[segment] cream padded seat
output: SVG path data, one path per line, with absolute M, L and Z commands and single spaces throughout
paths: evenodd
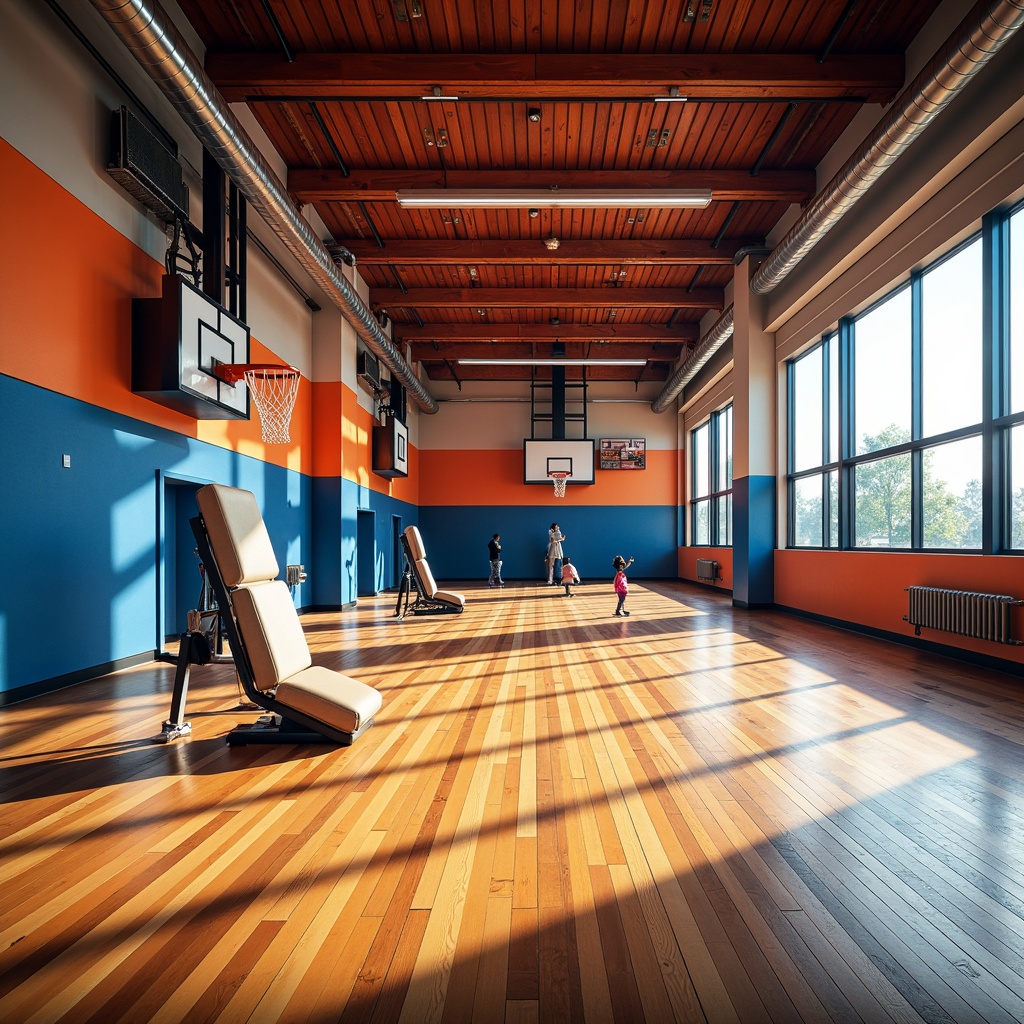
M 409 525 L 403 532 L 403 544 L 409 571 L 415 576 L 418 592 L 417 599 L 411 610 L 416 614 L 439 613 L 457 613 L 463 610 L 465 603 L 465 596 L 458 592 L 439 590 L 427 561 L 421 534 L 415 525 Z
M 326 667 L 314 666 L 287 584 L 276 578 L 280 569 L 254 494 L 248 491 L 221 485 L 206 485 L 197 494 L 203 530 L 216 565 L 210 581 L 222 584 L 223 593 L 217 596 L 225 613 L 230 608 L 237 636 L 231 636 L 231 615 L 227 624 L 239 674 L 251 700 L 307 730 L 340 743 L 349 743 L 371 724 L 383 701 L 379 692 L 372 687 Z M 255 741 L 244 737 L 236 742 Z

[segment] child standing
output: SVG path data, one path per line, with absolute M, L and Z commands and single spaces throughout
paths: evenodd
M 625 610 L 624 605 L 628 592 L 628 581 L 625 570 L 633 564 L 634 559 L 631 555 L 628 561 L 617 555 L 613 560 L 613 566 L 616 571 L 614 587 L 619 600 L 614 615 L 628 617 L 630 612 Z
M 561 581 L 565 589 L 565 596 L 573 597 L 570 587 L 581 582 L 579 575 L 574 565 L 572 565 L 569 556 L 564 556 L 562 562 L 562 568 Z

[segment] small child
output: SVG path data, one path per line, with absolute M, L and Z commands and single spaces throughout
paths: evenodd
M 625 570 L 633 564 L 634 559 L 631 555 L 628 561 L 617 555 L 613 560 L 613 566 L 616 571 L 614 586 L 619 601 L 614 615 L 628 617 L 631 613 L 625 609 L 624 605 L 628 592 L 628 581 Z
M 579 575 L 574 565 L 572 565 L 569 556 L 564 556 L 562 562 L 562 576 L 561 581 L 565 589 L 565 596 L 570 597 L 574 596 L 571 592 L 570 587 L 581 582 Z

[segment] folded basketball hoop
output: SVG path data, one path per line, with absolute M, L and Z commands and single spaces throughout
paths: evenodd
M 290 443 L 290 422 L 298 390 L 300 374 L 297 368 L 282 364 L 228 364 L 218 363 L 212 368 L 215 375 L 234 387 L 240 379 L 246 383 L 260 417 L 262 440 L 269 444 Z
M 550 471 L 546 474 L 552 479 L 554 487 L 554 496 L 557 498 L 564 498 L 566 490 L 566 485 L 568 480 L 572 474 L 566 471 Z

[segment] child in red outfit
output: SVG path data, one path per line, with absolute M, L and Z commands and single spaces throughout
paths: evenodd
M 634 559 L 631 555 L 628 561 L 617 555 L 613 560 L 613 566 L 616 571 L 614 586 L 619 601 L 614 615 L 628 617 L 631 612 L 625 610 L 624 605 L 628 592 L 628 581 L 625 570 L 633 564 Z

